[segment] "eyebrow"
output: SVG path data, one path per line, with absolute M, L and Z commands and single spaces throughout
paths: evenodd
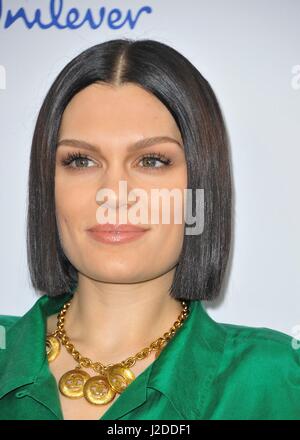
M 183 148 L 182 144 L 174 138 L 167 136 L 155 136 L 157 137 L 144 138 L 130 145 L 128 149 L 128 152 L 134 151 L 139 149 L 143 149 L 154 145 L 160 143 L 164 143 L 169 142 L 177 144 L 182 150 Z M 58 147 L 62 145 L 76 147 L 81 148 L 95 152 L 99 152 L 100 149 L 94 145 L 86 141 L 74 139 L 63 139 L 58 141 L 57 146 Z

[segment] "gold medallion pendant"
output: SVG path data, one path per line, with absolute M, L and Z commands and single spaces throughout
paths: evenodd
M 84 397 L 91 403 L 97 405 L 107 404 L 109 402 L 115 397 L 116 393 L 109 384 L 107 378 L 103 375 L 98 375 L 92 377 L 85 383 L 83 393 L 84 391 Z
M 67 372 L 60 378 L 59 383 L 59 387 L 60 391 L 63 395 L 72 399 L 82 398 L 84 394 L 83 391 L 85 383 L 90 379 L 90 375 L 79 367 L 76 368 Z
M 55 360 L 59 354 L 60 352 L 61 345 L 59 339 L 52 335 L 48 335 L 46 338 L 46 350 L 48 361 L 51 362 Z
M 76 399 L 84 397 L 87 402 L 96 405 L 100 405 L 107 404 L 115 398 L 116 393 L 121 394 L 135 378 L 135 375 L 130 368 L 135 365 L 135 361 L 145 359 L 154 350 L 156 350 L 155 359 L 157 359 L 169 341 L 186 319 L 189 313 L 188 307 L 185 301 L 182 301 L 183 310 L 168 332 L 161 337 L 152 342 L 150 346 L 141 350 L 133 356 L 131 356 L 122 362 L 105 366 L 99 362 L 94 362 L 90 359 L 81 355 L 70 340 L 64 328 L 65 318 L 66 313 L 71 303 L 69 300 L 63 307 L 57 316 L 57 328 L 53 333 L 46 335 L 46 350 L 48 361 L 51 362 L 57 358 L 61 350 L 61 346 L 64 346 L 68 353 L 72 355 L 77 364 L 75 368 L 62 375 L 59 381 L 58 386 L 60 393 L 66 397 L 72 399 Z M 92 369 L 96 372 L 96 376 L 92 376 L 82 369 L 82 367 Z
M 108 368 L 107 371 L 107 377 L 109 384 L 115 392 L 122 393 L 127 386 L 135 379 L 135 375 L 134 374 L 130 369 L 123 367 L 120 365 L 115 365 L 113 366 Z

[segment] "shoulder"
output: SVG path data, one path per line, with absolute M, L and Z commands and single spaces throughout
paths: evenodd
M 211 317 L 207 311 L 202 315 L 204 319 L 202 321 L 206 323 L 206 328 L 203 324 L 199 337 L 204 333 L 213 352 L 222 352 L 222 356 L 219 359 L 220 368 L 224 362 L 224 368 L 231 366 L 232 371 L 239 370 L 239 371 L 248 370 L 255 366 L 255 372 L 259 369 L 275 369 L 279 366 L 289 366 L 295 370 L 300 378 L 300 341 L 294 337 L 283 332 L 269 327 L 258 327 L 217 321 Z M 279 376 L 283 374 L 282 370 L 273 372 Z M 205 331 L 207 327 L 210 331 Z
M 272 369 L 277 376 L 282 375 L 282 370 L 275 370 L 279 367 L 286 367 L 297 368 L 297 373 L 300 374 L 300 342 L 290 335 L 274 329 L 265 327 L 254 327 L 239 325 L 221 323 L 222 327 L 225 329 L 227 337 L 225 350 L 232 358 L 238 360 L 243 359 L 243 365 L 252 367 L 255 363 L 256 370 L 265 368 Z
M 300 340 L 297 345 L 295 338 L 281 331 L 266 327 L 253 327 L 249 326 L 225 323 L 219 323 L 225 330 L 227 337 L 227 342 L 233 347 L 237 349 L 241 347 L 247 348 L 249 350 L 250 348 L 256 352 L 258 352 L 262 349 L 267 350 L 266 354 L 273 350 L 288 354 L 297 352 L 298 344 L 300 346 Z
M 224 389 L 224 398 L 231 399 L 233 395 L 241 404 L 246 403 L 248 414 L 256 415 L 259 408 L 259 417 L 280 417 L 287 418 L 299 415 L 300 405 L 300 342 L 291 336 L 275 329 L 264 327 L 253 327 L 231 324 L 218 323 L 226 330 L 226 341 L 224 349 L 222 362 L 218 369 L 218 377 L 223 385 L 228 384 Z
M 287 334 L 271 328 L 263 327 L 253 327 L 241 325 L 221 323 L 217 322 L 218 326 L 225 334 L 222 354 L 218 359 L 214 372 L 207 405 L 203 411 L 205 418 L 224 419 L 254 419 L 258 420 L 267 419 L 300 419 L 300 342 Z
M 0 361 L 5 353 L 5 357 L 7 357 L 8 353 L 8 341 L 10 338 L 9 336 L 11 332 L 14 332 L 14 325 L 20 321 L 21 317 L 22 316 L 6 315 L 0 315 Z
M 8 315 L 0 315 L 0 328 L 3 329 L 3 328 L 7 330 L 15 324 L 21 317 L 22 316 Z

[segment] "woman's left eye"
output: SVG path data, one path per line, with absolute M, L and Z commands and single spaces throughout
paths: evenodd
M 144 166 L 144 168 L 163 168 L 164 166 L 168 166 L 171 164 L 171 160 L 164 155 L 164 154 L 159 153 L 155 154 L 152 153 L 145 155 L 140 159 L 140 162 L 144 161 L 142 162 L 145 164 L 151 165 L 149 166 Z M 160 162 L 159 166 L 155 166 L 156 161 L 157 162 Z

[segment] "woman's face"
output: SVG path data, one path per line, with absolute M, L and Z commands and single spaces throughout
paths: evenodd
M 55 186 L 56 217 L 61 243 L 66 256 L 80 274 L 98 281 L 117 283 L 129 283 L 140 282 L 156 278 L 172 270 L 178 262 L 184 235 L 183 191 L 187 186 L 187 170 L 181 135 L 173 117 L 164 105 L 153 95 L 137 85 L 129 84 L 118 86 L 111 86 L 104 83 L 96 83 L 87 87 L 74 96 L 64 111 L 60 128 L 56 158 Z M 141 217 L 139 221 L 134 221 L 149 230 L 136 239 L 126 242 L 103 243 L 95 240 L 87 230 L 98 223 L 97 210 L 101 204 L 96 198 L 97 192 L 103 189 L 113 190 L 114 202 L 107 202 L 107 213 L 116 214 L 116 223 L 121 223 L 118 216 L 121 209 L 127 213 L 135 208 L 140 199 L 140 208 L 148 215 L 148 221 Z M 174 200 L 170 197 L 170 218 L 166 222 L 162 220 L 164 202 L 160 202 L 158 207 L 151 203 L 151 189 L 170 191 L 175 188 L 180 191 L 182 198 L 180 207 L 181 223 L 174 223 Z M 148 198 L 138 199 L 124 204 L 119 194 L 119 182 L 122 180 L 127 182 L 127 196 L 131 190 L 144 190 Z M 143 139 L 166 136 L 174 140 L 160 141 L 142 148 L 135 149 L 133 144 Z M 151 212 L 158 216 L 159 222 L 151 225 Z M 95 147 L 88 150 L 87 143 Z M 161 152 L 165 157 L 156 157 Z M 72 156 L 79 153 L 84 157 Z M 144 157 L 150 154 L 155 158 Z

